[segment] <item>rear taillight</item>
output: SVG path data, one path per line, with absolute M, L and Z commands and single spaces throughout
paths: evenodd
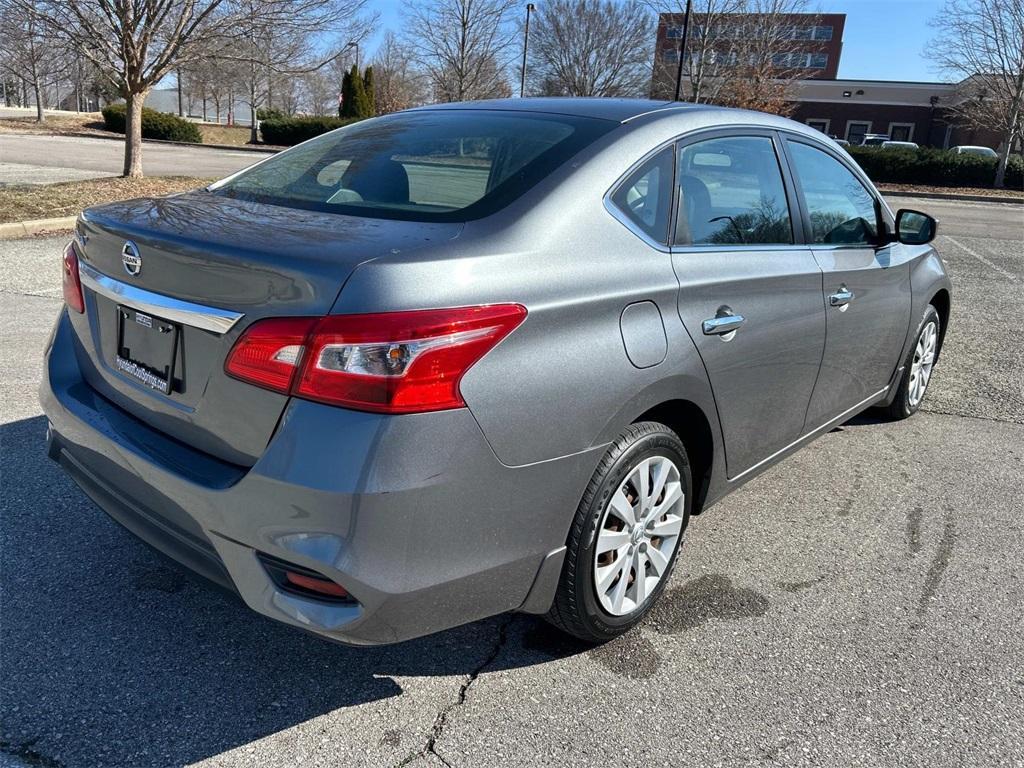
M 79 313 L 84 313 L 84 301 L 80 277 L 78 256 L 73 242 L 69 242 L 64 250 L 62 260 L 62 283 L 63 297 L 69 309 Z
M 288 394 L 302 361 L 307 338 L 317 322 L 316 318 L 277 318 L 260 321 L 252 325 L 236 342 L 226 361 L 226 370 L 230 375 L 261 387 Z
M 261 320 L 243 334 L 228 357 L 226 368 L 228 374 L 260 386 L 312 400 L 363 410 L 388 413 L 410 413 L 457 408 L 465 405 L 458 386 L 465 372 L 524 320 L 527 310 L 516 303 L 447 309 L 290 319 Z

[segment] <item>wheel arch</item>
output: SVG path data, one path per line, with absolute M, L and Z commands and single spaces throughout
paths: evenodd
M 939 316 L 940 321 L 938 347 L 936 353 L 936 362 L 941 354 L 945 335 L 948 327 L 951 310 L 951 299 L 950 292 L 945 288 L 939 288 L 931 297 L 928 303 L 935 308 Z
M 694 501 L 690 514 L 699 514 L 702 510 L 709 491 L 714 465 L 715 444 L 711 423 L 701 408 L 693 401 L 682 399 L 674 399 L 662 402 L 648 409 L 636 417 L 633 422 L 653 421 L 663 424 L 678 435 L 686 448 L 694 489 Z

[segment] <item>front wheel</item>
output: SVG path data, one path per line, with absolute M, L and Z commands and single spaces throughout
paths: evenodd
M 685 448 L 676 434 L 660 423 L 646 422 L 631 425 L 604 455 L 578 507 L 568 540 L 566 558 L 549 621 L 570 634 L 590 642 L 605 642 L 629 630 L 645 616 L 663 589 L 673 567 L 689 517 L 691 478 Z
M 922 403 L 931 378 L 937 353 L 941 319 L 933 305 L 929 305 L 920 324 L 917 337 L 905 363 L 904 372 L 896 398 L 886 410 L 889 416 L 894 419 L 904 419 L 916 413 Z

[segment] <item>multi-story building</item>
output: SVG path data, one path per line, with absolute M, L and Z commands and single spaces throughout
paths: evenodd
M 785 87 L 792 99 L 792 118 L 857 145 L 867 133 L 884 134 L 892 139 L 946 148 L 962 143 L 998 147 L 999 138 L 994 132 L 958 126 L 949 108 L 965 97 L 972 79 L 959 83 L 882 81 L 838 79 L 846 14 L 793 14 L 771 17 L 748 14 L 721 14 L 711 19 L 703 14 L 691 14 L 686 50 L 689 66 L 684 65 L 683 98 L 689 96 L 690 72 L 700 69 L 708 84 L 703 94 L 714 93 L 714 78 L 749 76 L 742 66 L 747 60 L 770 61 L 770 68 L 795 82 Z M 651 94 L 654 98 L 673 98 L 684 15 L 664 12 L 659 18 Z
M 710 18 L 703 14 L 691 14 L 687 51 L 692 58 L 697 50 L 706 50 L 710 56 L 734 61 L 742 56 L 755 36 L 768 36 L 777 50 L 772 53 L 774 65 L 807 78 L 832 79 L 837 78 L 846 14 L 789 14 L 771 18 L 745 14 L 723 14 Z M 656 69 L 676 67 L 678 62 L 680 39 L 683 27 L 683 13 L 662 13 L 659 19 L 656 46 Z

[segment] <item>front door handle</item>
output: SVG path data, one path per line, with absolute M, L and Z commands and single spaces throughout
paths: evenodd
M 746 322 L 743 316 L 733 313 L 731 309 L 726 306 L 722 306 L 718 310 L 714 318 L 704 320 L 702 323 L 702 330 L 704 335 L 717 335 L 723 337 L 723 340 L 731 340 L 736 330 Z
M 831 306 L 836 307 L 844 308 L 855 298 L 855 294 L 844 285 L 842 285 L 838 291 L 829 296 L 829 302 Z

